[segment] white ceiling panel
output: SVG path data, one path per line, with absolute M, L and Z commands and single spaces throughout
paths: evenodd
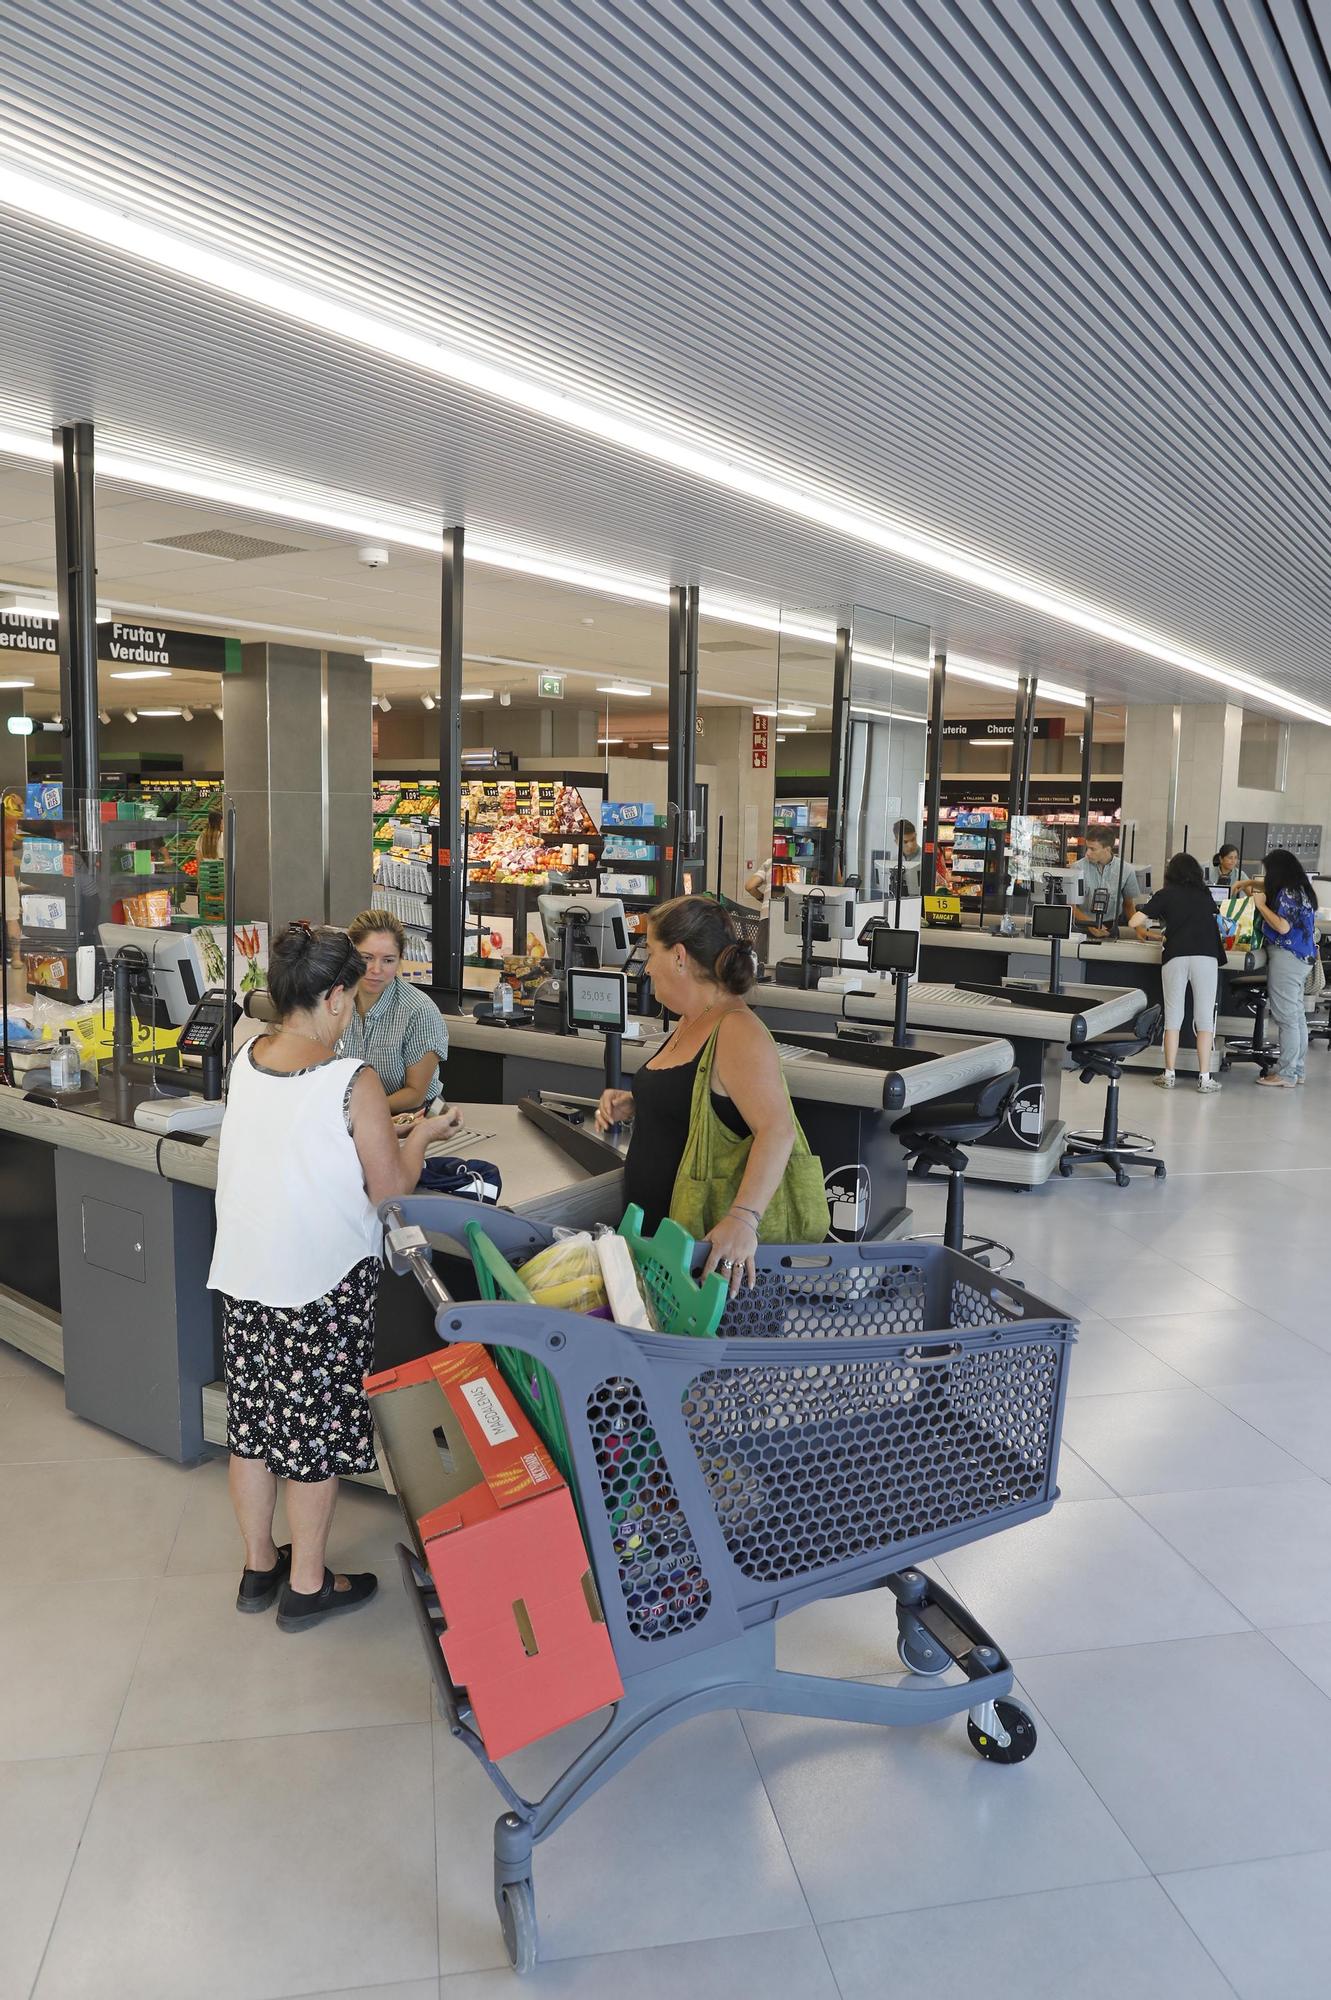
M 1281 0 L 936 0 L 618 4 L 300 0 L 11 0 L 5 11 L 7 120 L 0 155 L 432 335 L 945 540 L 1178 646 L 1331 704 L 1328 460 L 1331 456 L 1331 114 L 1320 10 Z M 1136 699 L 1214 697 L 1186 673 L 847 539 L 0 208 L 0 424 L 92 418 L 104 448 L 208 467 L 247 483 L 447 520 L 579 560 L 825 605 L 873 604 L 929 624 L 949 648 Z M 429 639 L 432 595 L 360 583 L 361 627 L 395 605 L 406 635 Z M 336 559 L 307 571 L 337 604 L 352 592 Z M 234 601 L 277 602 L 237 564 Z M 108 550 L 138 509 L 116 506 L 107 518 Z

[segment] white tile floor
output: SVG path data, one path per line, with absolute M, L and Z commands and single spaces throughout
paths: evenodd
M 1020 1275 L 1083 1323 L 1067 1414 L 1062 1500 L 1048 1518 L 947 1555 L 940 1569 L 1010 1650 L 1041 1737 L 1030 1763 L 1001 1770 L 974 1757 L 959 1721 L 911 1733 L 723 1714 L 680 1729 L 622 1774 L 536 1854 L 545 1961 L 528 1990 L 566 2000 L 872 1999 L 919 1984 L 1022 2000 L 1324 2000 L 1331 1983 L 1331 1325 L 1324 1262 L 1331 1202 L 1331 1052 L 1314 1048 L 1307 1090 L 1266 1094 L 1239 1076 L 1213 1101 L 1127 1084 L 1127 1120 L 1157 1134 L 1171 1176 L 1120 1190 L 1095 1174 L 1029 1196 L 974 1190 L 970 1218 L 1018 1248 Z M 237 1557 L 221 1462 L 188 1472 L 168 1466 L 66 1415 L 57 1380 L 0 1346 L 0 1997 L 11 2000 L 486 2000 L 515 1990 L 492 1917 L 489 1850 L 496 1795 L 432 1715 L 425 1664 L 390 1562 L 397 1514 L 380 1495 L 347 1493 L 335 1538 L 341 1562 L 380 1567 L 386 1588 L 366 1614 L 292 1640 L 231 1609 Z M 892 1668 L 893 1633 L 879 1602 L 851 1599 L 818 1604 L 781 1627 L 781 1659 L 807 1670 L 876 1676 Z M 1068 1084 L 1077 1123 L 1098 1119 L 1099 1093 Z M 516 1762 L 533 1783 L 552 1760 L 550 1745 Z M 932 1221 L 940 1195 L 922 1189 L 917 1212 Z

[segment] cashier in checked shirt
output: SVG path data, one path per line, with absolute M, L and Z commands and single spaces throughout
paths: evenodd
M 439 1070 L 448 1053 L 447 1027 L 433 999 L 400 976 L 406 941 L 402 923 L 388 911 L 368 909 L 355 917 L 346 932 L 365 962 L 365 972 L 356 989 L 354 1011 L 335 1049 L 338 1057 L 358 1056 L 370 1064 L 381 1080 L 399 1130 L 419 1116 L 435 1117 L 447 1110 Z

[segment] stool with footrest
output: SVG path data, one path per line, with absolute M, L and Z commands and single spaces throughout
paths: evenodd
M 1102 1129 L 1069 1134 L 1059 1165 L 1060 1176 L 1069 1177 L 1076 1165 L 1095 1163 L 1110 1166 L 1120 1187 L 1129 1184 L 1129 1166 L 1150 1167 L 1156 1178 L 1166 1178 L 1166 1164 L 1156 1156 L 1154 1140 L 1148 1136 L 1119 1130 L 1119 1087 L 1124 1064 L 1153 1044 L 1160 1030 L 1164 1009 L 1158 1003 L 1142 1009 L 1127 1028 L 1099 1036 L 1076 1046 L 1075 1055 L 1083 1084 L 1103 1076 L 1108 1082 Z
M 892 1128 L 913 1161 L 912 1172 L 925 1177 L 935 1165 L 948 1173 L 947 1207 L 941 1241 L 949 1249 L 966 1254 L 994 1270 L 1004 1269 L 1012 1260 L 1012 1249 L 988 1237 L 966 1239 L 964 1227 L 964 1177 L 969 1161 L 960 1146 L 986 1139 L 1004 1123 L 1020 1081 L 1020 1072 L 1014 1068 L 956 1097 L 928 1102 L 895 1121 Z M 917 1241 L 940 1240 L 922 1234 L 906 1240 Z

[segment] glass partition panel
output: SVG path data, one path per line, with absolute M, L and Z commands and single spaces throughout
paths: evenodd
M 747 609 L 735 598 L 704 588 L 700 594 L 698 723 L 696 749 L 699 821 L 705 835 L 706 874 L 694 885 L 718 892 L 741 911 L 757 914 L 767 909 L 772 841 L 776 714 L 780 634 L 777 608 L 764 608 L 758 590 L 743 593 Z
M 855 606 L 852 627 L 852 665 L 845 787 L 845 874 L 858 878 L 865 901 L 881 901 L 884 911 L 895 912 L 897 898 L 913 902 L 920 896 L 925 843 L 940 831 L 924 826 L 924 800 L 930 663 L 929 628 L 865 606 Z M 940 874 L 946 881 L 948 854 L 942 848 Z
M 776 715 L 774 719 L 773 888 L 829 885 L 841 874 L 841 856 L 833 853 L 832 800 L 833 775 L 832 713 L 837 621 L 835 612 L 821 607 L 787 605 L 782 607 Z

